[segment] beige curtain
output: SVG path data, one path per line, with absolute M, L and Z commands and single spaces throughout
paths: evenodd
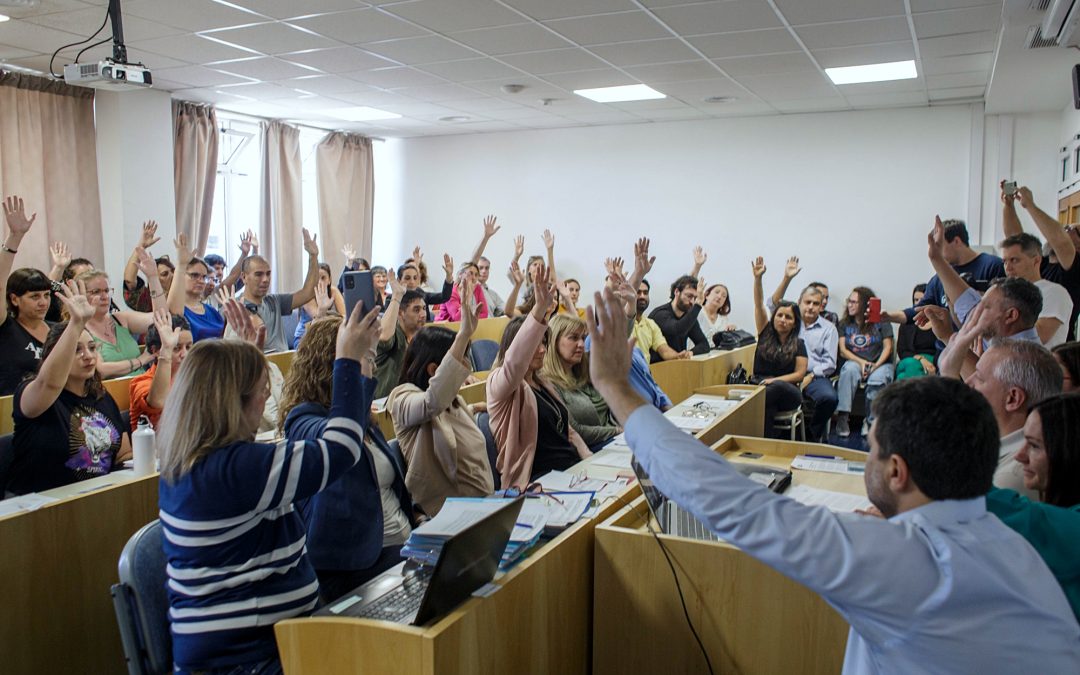
M 343 245 L 348 242 L 366 259 L 371 259 L 374 191 L 372 142 L 370 138 L 339 132 L 329 133 L 316 149 L 316 159 L 320 223 L 320 248 L 323 260 L 336 260 Z
M 279 121 L 263 123 L 261 208 L 259 225 L 260 253 L 272 264 L 272 288 L 277 292 L 292 292 L 301 289 L 306 271 L 306 255 L 303 251 L 302 222 L 302 166 L 299 142 L 299 129 Z
M 174 169 L 175 203 L 177 233 L 185 233 L 194 251 L 205 253 L 210 228 L 217 173 L 219 138 L 215 110 L 212 106 L 174 100 L 173 105 L 174 133 Z
M 51 266 L 48 248 L 51 241 L 65 241 L 74 256 L 86 257 L 98 265 L 103 265 L 103 238 L 98 180 L 93 90 L 22 74 L 16 74 L 0 70 L 0 196 L 20 195 L 24 200 L 28 212 L 38 213 L 34 226 L 23 241 L 15 263 L 20 267 L 35 267 L 47 272 Z M 120 224 L 116 224 L 115 237 L 121 237 Z

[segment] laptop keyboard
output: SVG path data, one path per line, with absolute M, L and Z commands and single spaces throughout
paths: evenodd
M 719 537 L 707 529 L 703 524 L 687 511 L 676 507 L 673 512 L 675 517 L 675 533 L 679 536 L 698 540 L 719 541 Z M 670 502 L 668 508 L 673 508 L 674 504 Z
M 410 580 L 361 609 L 355 616 L 365 618 L 401 623 L 411 619 L 419 609 L 428 586 L 429 577 L 418 580 Z

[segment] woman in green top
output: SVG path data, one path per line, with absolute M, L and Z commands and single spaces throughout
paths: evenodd
M 102 270 L 90 270 L 78 276 L 77 280 L 85 285 L 87 297 L 96 312 L 87 323 L 86 328 L 98 346 L 99 359 L 97 369 L 103 379 L 139 374 L 153 361 L 154 357 L 141 349 L 133 336 L 144 333 L 153 322 L 153 314 L 128 310 L 109 313 L 111 291 L 108 275 Z M 138 248 L 139 266 L 147 278 L 154 311 L 166 308 L 166 300 L 158 275 L 157 265 L 146 249 Z
M 1080 619 L 1080 394 L 1061 394 L 1043 400 L 1032 407 L 1028 414 L 1024 428 L 1025 443 L 1016 454 L 1016 459 L 1023 467 L 1025 488 L 1039 491 L 1040 501 L 1032 501 L 1014 491 L 994 488 L 987 496 L 987 509 L 1020 534 L 1038 551 L 1062 587 L 1076 615 Z
M 594 452 L 622 431 L 613 417 L 604 399 L 589 381 L 589 369 L 585 348 L 586 324 L 574 314 L 558 314 L 549 320 L 550 343 L 554 347 L 547 350 L 541 372 L 542 376 L 554 385 L 571 415 L 571 425 Z

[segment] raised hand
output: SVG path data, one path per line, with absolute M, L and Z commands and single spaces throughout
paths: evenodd
M 20 237 L 26 234 L 36 219 L 37 214 L 35 213 L 28 218 L 26 216 L 24 203 L 22 197 L 10 196 L 3 202 L 2 207 L 7 225 L 12 234 Z
M 191 260 L 193 256 L 191 249 L 189 248 L 187 238 L 185 234 L 179 233 L 173 242 L 177 252 L 177 267 L 183 270 Z
M 524 253 L 524 245 L 525 237 L 522 235 L 517 235 L 514 240 L 514 260 L 516 261 L 520 259 Z
M 755 260 L 752 261 L 752 271 L 755 278 L 760 279 L 765 274 L 766 270 L 766 266 L 762 257 L 758 256 Z
M 508 278 L 514 286 L 519 286 L 523 284 L 525 280 L 525 276 L 516 259 L 510 263 L 508 274 Z
M 461 316 L 460 321 L 459 334 L 465 338 L 471 337 L 477 328 L 479 317 L 479 306 L 475 299 L 474 292 L 474 286 L 463 276 L 458 282 L 457 286 L 461 303 Z
M 592 382 L 603 392 L 606 385 L 626 380 L 631 364 L 631 352 L 634 342 L 633 338 L 627 339 L 626 328 L 626 319 L 622 300 L 610 289 L 594 294 L 594 304 L 586 310 L 586 321 L 591 343 L 589 365 Z
M 533 310 L 534 316 L 538 321 L 543 321 L 555 297 L 555 288 L 550 276 L 550 270 L 545 266 L 541 265 L 534 278 L 534 289 L 535 306 Z
M 1027 186 L 1020 186 L 1017 191 L 1014 197 L 1020 204 L 1023 208 L 1028 209 L 1034 206 L 1034 203 L 1032 191 Z
M 378 321 L 380 308 L 376 306 L 363 315 L 363 302 L 358 302 L 348 320 L 342 322 L 339 328 L 336 343 L 336 357 L 359 361 L 374 349 L 378 342 L 381 330 L 379 320 Z
M 443 268 L 446 274 L 446 278 L 449 280 L 453 280 L 454 270 L 454 262 L 452 257 L 448 253 L 444 253 L 443 258 Z
M 484 238 L 489 239 L 497 233 L 502 227 L 496 225 L 496 216 L 492 215 L 488 215 L 483 219 L 484 233 Z
M 928 256 L 931 261 L 945 261 L 945 246 L 944 227 L 939 215 L 935 217 L 935 223 L 933 228 L 927 237 L 928 247 Z
M 239 247 L 242 254 L 245 258 L 251 255 L 255 237 L 253 232 L 250 230 L 245 231 L 241 236 Z
M 253 231 L 249 231 L 250 237 L 250 241 L 252 250 L 252 254 L 258 255 L 260 246 L 259 241 L 257 235 Z
M 546 249 L 550 251 L 553 250 L 555 243 L 555 239 L 553 235 L 549 229 L 545 229 L 542 236 Z
M 71 263 L 71 255 L 65 243 L 61 241 L 55 241 L 49 248 L 50 255 L 53 267 L 60 268 L 65 268 Z
M 234 298 L 229 298 L 222 306 L 222 311 L 228 324 L 240 339 L 255 345 L 261 350 L 265 342 L 266 332 L 266 326 L 262 325 L 256 328 L 252 319 L 251 313 L 238 301 Z
M 233 298 L 234 294 L 234 290 L 232 286 L 222 285 L 215 291 L 214 296 L 217 300 L 220 306 L 224 307 L 228 300 Z
M 788 279 L 792 279 L 802 271 L 799 262 L 799 258 L 796 256 L 791 256 L 787 261 L 785 265 L 784 276 Z
M 421 249 L 419 245 L 414 247 L 412 254 L 413 261 L 418 267 L 423 259 L 423 255 Z
M 310 257 L 314 257 L 317 258 L 319 254 L 319 249 L 316 242 L 317 238 L 317 235 L 312 235 L 306 228 L 302 229 L 303 237 L 303 247 Z
M 161 350 L 170 353 L 174 352 L 178 345 L 181 331 L 179 327 L 173 328 L 172 316 L 167 309 L 162 308 L 154 312 L 153 319 L 159 335 L 161 339 Z
M 999 181 L 1000 194 L 1000 198 L 1003 203 L 1007 205 L 1011 205 L 1018 197 L 1018 193 L 1015 193 L 1012 195 L 1007 194 L 1005 188 L 1005 180 Z
M 349 243 L 345 243 L 342 247 L 341 252 L 345 256 L 347 265 L 351 265 L 351 263 L 357 259 L 357 253 L 355 248 Z
M 140 246 L 135 248 L 138 259 L 138 267 L 148 279 L 159 276 L 158 268 L 156 263 L 148 251 L 144 248 Z
M 929 327 L 940 340 L 947 341 L 953 332 L 952 325 L 948 309 L 932 305 L 926 305 L 918 309 L 914 318 L 914 323 L 921 328 Z
M 396 298 L 400 301 L 405 293 L 406 289 L 403 283 L 396 277 L 396 271 L 392 268 L 387 268 L 387 283 L 390 287 L 392 297 Z
M 649 254 L 650 240 L 647 238 L 641 238 L 634 244 L 634 273 L 633 278 L 637 279 L 639 283 L 648 273 L 652 268 L 657 258 L 654 256 L 650 258 Z
M 156 235 L 158 227 L 156 221 L 151 220 L 143 223 L 140 238 L 138 246 L 144 249 L 148 249 L 160 240 Z
M 334 300 L 330 292 L 330 284 L 320 278 L 316 285 L 315 298 L 317 306 L 317 313 L 320 317 L 328 315 L 334 306 Z
M 61 287 L 61 292 L 57 296 L 67 309 L 70 321 L 82 325 L 95 315 L 95 309 L 89 302 L 86 296 L 85 283 L 81 281 L 69 280 Z
M 693 255 L 694 265 L 699 268 L 704 265 L 707 260 L 707 255 L 701 246 L 695 246 L 693 249 Z

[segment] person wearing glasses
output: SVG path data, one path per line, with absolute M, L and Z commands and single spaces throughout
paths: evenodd
M 190 328 L 192 338 L 194 342 L 204 339 L 222 337 L 226 323 L 219 310 L 204 300 L 207 286 L 213 279 L 211 269 L 205 260 L 193 255 L 184 234 L 179 234 L 174 241 L 177 253 L 177 260 L 181 269 L 185 270 L 183 284 L 174 283 L 168 293 L 168 309 L 171 314 L 183 316 Z
M 845 359 L 840 371 L 838 384 L 837 425 L 837 435 L 844 438 L 850 435 L 849 416 L 859 384 L 865 382 L 866 410 L 872 411 L 872 402 L 880 390 L 893 381 L 894 373 L 892 358 L 895 339 L 891 324 L 883 321 L 871 322 L 869 315 L 870 298 L 875 297 L 874 291 L 864 286 L 860 286 L 853 289 L 846 302 L 846 308 L 840 323 L 839 353 Z M 864 421 L 863 435 L 867 434 L 873 419 L 873 412 L 868 412 Z
M 145 333 L 154 320 L 154 313 L 125 310 L 110 312 L 110 303 L 113 290 L 108 276 L 104 271 L 95 269 L 80 275 L 75 279 L 85 285 L 85 294 L 96 313 L 86 322 L 86 329 L 95 340 L 99 357 L 97 369 L 104 379 L 141 374 L 154 359 L 152 355 L 141 350 L 134 336 Z M 158 278 L 158 269 L 148 251 L 139 248 L 139 267 L 147 277 L 155 311 L 167 309 L 165 295 Z

